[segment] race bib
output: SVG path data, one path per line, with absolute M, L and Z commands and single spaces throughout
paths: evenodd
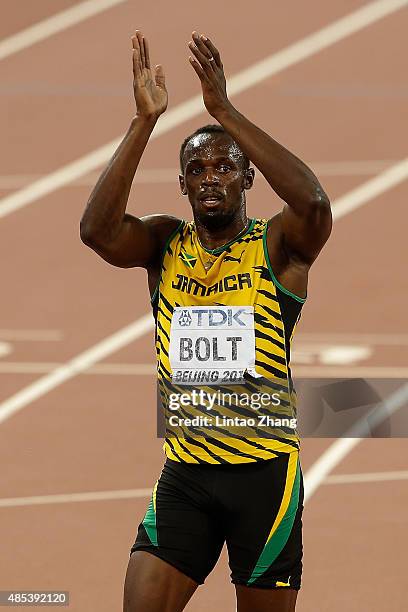
M 171 325 L 170 340 L 170 363 L 172 371 L 172 382 L 179 384 L 235 384 L 243 381 L 244 373 L 247 372 L 256 377 L 260 376 L 255 372 L 255 344 L 254 311 L 253 306 L 186 306 L 174 308 Z

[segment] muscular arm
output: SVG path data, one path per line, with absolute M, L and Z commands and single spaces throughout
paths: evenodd
M 81 221 L 80 228 L 81 239 L 111 264 L 121 267 L 142 266 L 147 266 L 155 256 L 155 245 L 154 226 L 151 222 L 151 218 L 140 219 L 125 213 L 132 182 L 141 157 L 156 121 L 136 117 L 132 122 L 127 134 L 102 174 L 90 197 Z
M 226 83 L 219 52 L 208 38 L 193 34 L 194 45 L 190 44 L 190 48 L 195 57 L 190 60 L 201 81 L 204 102 L 210 114 L 214 116 L 239 145 L 243 151 L 260 171 L 277 194 L 285 201 L 286 205 L 281 213 L 273 219 L 274 230 L 269 232 L 268 239 L 275 238 L 280 227 L 281 234 L 281 245 L 285 251 L 284 256 L 302 262 L 308 266 L 314 261 L 330 234 L 332 220 L 329 200 L 315 175 L 303 162 L 237 111 L 229 101 L 226 92 Z
M 157 262 L 159 254 L 168 236 L 180 221 L 165 215 L 156 215 L 138 218 L 126 213 L 126 208 L 133 179 L 141 158 L 157 120 L 167 107 L 167 95 L 162 68 L 157 65 L 154 82 L 152 77 L 147 42 L 139 31 L 133 38 L 134 89 L 137 111 L 136 117 L 132 121 L 128 131 L 100 178 L 91 195 L 81 221 L 80 228 L 81 239 L 107 261 L 115 266 L 124 267 L 140 266 L 148 268 Z
M 329 200 L 315 175 L 302 161 L 247 119 L 232 106 L 217 116 L 218 120 L 239 145 L 244 152 L 264 176 L 272 188 L 286 204 L 282 210 L 280 222 L 284 240 L 289 255 L 300 259 L 310 265 L 317 256 L 329 236 L 331 229 L 331 213 Z

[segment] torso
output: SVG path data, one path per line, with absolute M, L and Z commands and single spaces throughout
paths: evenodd
M 233 359 L 250 359 L 250 336 L 240 329 L 234 334 L 242 333 L 234 348 L 239 350 L 234 358 L 228 351 L 232 346 L 231 342 L 222 344 L 222 326 L 213 331 L 204 324 L 214 315 L 215 326 L 224 317 L 224 325 L 234 323 L 234 317 L 249 315 L 252 308 L 252 335 L 254 331 L 253 365 L 247 371 L 255 370 L 257 391 L 278 384 L 284 389 L 285 399 L 277 412 L 292 417 L 296 410 L 292 395 L 290 368 L 290 339 L 300 315 L 303 299 L 282 286 L 274 272 L 267 250 L 267 220 L 253 220 L 247 232 L 232 242 L 210 253 L 200 245 L 193 223 L 182 222 L 165 247 L 161 274 L 156 291 L 152 291 L 154 282 L 160 274 L 150 273 L 149 278 L 156 318 L 156 345 L 159 379 L 163 398 L 178 385 L 184 385 L 189 376 L 210 376 L 222 377 L 226 364 L 232 369 Z M 223 444 L 201 437 L 199 443 L 181 438 L 167 440 L 165 447 L 167 456 L 173 459 L 190 462 L 239 463 L 270 458 L 282 452 L 291 452 L 298 449 L 297 435 L 282 431 L 274 438 L 249 441 L 258 434 L 252 432 L 239 441 L 235 437 L 223 438 Z M 200 371 L 203 355 L 194 358 L 193 351 L 189 349 L 194 367 L 175 365 L 174 346 L 176 342 L 195 342 L 198 334 L 214 352 Z M 184 329 L 201 329 L 196 324 L 205 326 L 190 338 L 178 338 Z M 211 380 L 196 378 L 201 384 Z M 221 348 L 213 348 L 219 339 Z M 204 314 L 199 314 L 200 307 Z
M 267 238 L 267 245 L 269 258 L 276 278 L 282 286 L 295 295 L 303 298 L 306 297 L 307 291 L 308 276 L 309 266 L 293 259 L 285 252 L 283 237 L 281 227 L 281 212 L 268 221 Z M 161 265 L 161 257 L 158 257 L 156 261 L 148 269 L 148 281 L 150 296 L 152 296 L 159 280 Z M 175 220 L 172 218 L 168 225 L 167 231 L 163 235 L 159 249 L 161 255 L 169 237 L 180 224 L 181 220 Z

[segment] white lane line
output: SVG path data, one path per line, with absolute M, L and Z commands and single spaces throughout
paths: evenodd
M 359 483 L 374 483 L 391 481 L 408 480 L 408 470 L 402 470 L 400 471 L 377 472 L 369 473 L 339 474 L 328 476 L 322 483 L 326 485 L 348 484 Z
M 0 359 L 4 358 L 3 357 L 12 353 L 13 349 L 12 345 L 10 343 L 2 342 L 0 340 Z
M 0 329 L 0 340 L 17 341 L 60 341 L 64 338 L 62 331 L 58 330 L 53 330 L 49 329 L 45 330 L 26 330 L 20 329 L 16 330 L 8 329 Z
M 125 2 L 128 0 L 87 0 L 77 4 L 70 8 L 53 15 L 52 16 L 9 37 L 0 41 L 0 60 L 4 59 L 51 36 L 102 12 L 114 6 Z
M 397 160 L 363 160 L 359 161 L 307 162 L 318 176 L 352 176 L 375 175 L 395 164 Z M 139 184 L 176 183 L 179 172 L 179 168 L 152 168 L 150 169 L 139 169 L 134 179 L 134 183 Z M 45 175 L 35 174 L 12 174 L 8 175 L 0 175 L 0 190 L 6 190 L 19 189 L 26 186 L 35 181 L 42 179 Z M 93 173 L 79 178 L 72 182 L 72 187 L 90 187 L 94 186 L 99 178 L 100 173 Z
M 26 406 L 90 367 L 107 356 L 122 348 L 154 328 L 154 323 L 152 315 L 148 313 L 129 325 L 123 328 L 72 359 L 65 364 L 19 391 L 0 405 L 0 424 Z
M 178 183 L 179 168 L 155 168 L 153 169 L 139 169 L 134 180 L 134 184 Z M 34 174 L 13 174 L 9 175 L 0 175 L 0 189 L 7 190 L 15 189 L 25 187 L 31 183 L 42 179 L 46 175 Z M 99 178 L 100 173 L 90 173 L 71 182 L 71 187 L 93 187 Z M 391 163 L 381 164 L 380 163 L 375 166 L 388 167 Z
M 408 0 L 376 0 L 291 45 L 243 70 L 228 79 L 228 89 L 231 96 L 236 95 L 291 66 L 313 55 L 408 5 Z M 121 137 L 66 165 L 22 189 L 0 200 L 0 219 L 5 216 L 41 198 L 97 169 L 108 161 L 119 144 Z M 204 111 L 202 96 L 197 95 L 166 112 L 157 125 L 151 138 L 155 138 L 199 115 Z
M 408 178 L 408 157 L 378 175 L 378 176 L 368 181 L 344 196 L 337 199 L 336 204 L 333 208 L 333 218 L 337 219 L 363 205 L 372 199 L 380 195 L 386 191 L 396 186 Z
M 408 379 L 408 367 L 384 366 L 301 366 L 294 363 L 292 370 L 293 378 L 361 378 L 371 378 Z
M 67 380 L 84 371 L 109 355 L 123 347 L 153 328 L 153 319 L 150 314 L 146 314 L 132 324 L 120 330 L 57 369 L 36 381 L 0 404 L 0 424 L 17 412 L 34 401 L 60 385 Z M 359 204 L 359 197 L 364 204 L 368 201 L 366 190 L 357 188 L 341 198 L 342 203 L 347 202 L 348 198 L 352 199 L 353 206 L 347 206 L 341 214 L 335 215 L 335 219 L 341 217 L 355 209 Z M 333 204 L 334 211 L 336 210 L 338 199 Z M 357 190 L 359 194 L 357 197 L 353 195 Z M 390 188 L 389 180 L 386 187 Z
M 399 160 L 357 160 L 353 161 L 340 161 L 312 162 L 309 164 L 316 174 L 320 176 L 353 176 L 374 175 L 395 164 Z
M 339 333 L 299 332 L 296 338 L 297 343 L 306 343 L 317 342 L 325 344 L 347 343 L 348 344 L 365 344 L 381 346 L 406 346 L 408 343 L 408 334 L 376 333 Z
M 89 492 L 45 495 L 7 498 L 0 498 L 0 508 L 54 504 L 101 501 L 130 499 L 147 498 L 151 496 L 153 485 L 149 488 L 130 489 L 120 490 L 96 491 Z M 390 471 L 388 472 L 365 473 L 351 474 L 338 474 L 327 477 L 321 484 L 325 485 L 351 484 L 354 483 L 376 483 L 380 482 L 408 480 L 408 471 Z
M 345 436 L 335 441 L 324 451 L 310 468 L 305 475 L 304 481 L 305 491 L 305 503 L 309 500 L 335 467 L 369 434 L 369 428 L 374 428 L 406 404 L 408 400 L 408 382 L 402 386 L 388 398 L 378 406 L 374 408 L 366 415 L 346 432 Z
M 297 43 L 289 46 L 273 56 L 269 57 L 243 72 L 228 80 L 228 90 L 232 93 L 239 93 L 243 84 L 247 87 L 256 84 L 267 77 L 305 59 L 343 39 L 365 28 L 392 13 L 408 5 L 408 0 L 379 0 L 367 4 L 353 12 L 301 40 Z
M 104 501 L 109 500 L 128 499 L 151 497 L 153 487 L 146 489 L 138 489 L 116 490 L 106 491 L 63 494 L 47 495 L 7 498 L 0 498 L 0 508 L 10 507 L 25 506 L 81 502 Z
M 51 372 L 64 364 L 52 362 L 13 362 L 0 360 L 0 374 L 41 374 Z
M 301 366 L 293 362 L 292 370 L 295 380 L 301 378 L 369 378 L 408 379 L 408 367 L 382 366 L 352 366 L 348 367 L 340 366 Z M 84 375 L 125 376 L 153 376 L 156 372 L 156 365 L 152 363 L 98 363 L 77 374 Z M 46 374 L 64 366 L 61 362 L 16 362 L 0 360 L 0 374 Z
M 126 363 L 99 363 L 90 367 L 81 373 L 87 375 L 124 375 L 128 376 L 143 375 L 152 375 L 156 373 L 156 365 L 153 363 L 140 363 L 136 364 Z M 0 360 L 0 374 L 27 374 L 36 373 L 41 374 L 51 372 L 64 366 L 64 363 L 50 362 L 13 362 Z
M 59 188 L 70 183 L 76 178 L 85 174 L 83 170 L 86 164 L 86 171 L 95 168 L 95 159 L 99 157 L 100 151 L 94 153 L 81 160 L 72 163 L 60 170 L 33 183 L 29 186 L 11 195 L 0 199 L 0 218 L 4 217 L 18 209 Z M 396 186 L 408 178 L 408 157 L 385 170 L 377 176 L 367 181 L 344 196 L 337 199 L 333 206 L 333 216 L 336 220 L 351 211 L 363 205 L 375 197 Z M 157 127 L 154 134 L 158 131 Z

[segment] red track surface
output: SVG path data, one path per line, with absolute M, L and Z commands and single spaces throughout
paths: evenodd
M 198 83 L 187 61 L 186 43 L 194 27 L 210 34 L 220 47 L 228 73 L 234 73 L 365 4 L 359 0 L 256 2 L 251 6 L 240 0 L 232 7 L 211 1 L 204 6 L 182 2 L 125 3 L 1 61 L 1 115 L 8 118 L 2 130 L 1 175 L 43 175 L 114 139 L 127 128 L 132 112 L 130 35 L 137 26 L 149 35 L 153 59 L 165 65 L 172 106 L 199 92 Z M 0 220 L 2 276 L 1 341 L 10 342 L 12 352 L 0 358 L 0 363 L 64 362 L 149 311 L 144 271 L 112 269 L 80 243 L 77 227 L 91 186 L 70 185 Z M 370 160 L 398 161 L 406 156 L 406 78 L 403 44 L 408 26 L 408 10 L 401 10 L 234 98 L 234 103 L 267 131 L 311 163 Z M 161 443 L 155 437 L 155 391 L 153 375 L 79 375 L 49 393 L 0 425 L 1 498 L 151 487 L 162 465 Z M 298 345 L 303 346 L 302 334 L 347 334 L 347 339 L 328 344 L 369 345 L 370 354 L 356 366 L 404 367 L 406 363 L 406 258 L 405 239 L 407 184 L 402 184 L 339 220 L 328 244 L 312 271 L 308 299 L 300 327 Z M 406 606 L 403 591 L 406 564 L 408 481 L 322 485 L 305 508 L 305 582 L 298 601 L 298 612 L 321 610 L 359 612 L 402 611 Z M 0 508 L 2 553 L 0 563 L 0 589 L 69 589 L 72 612 L 121 610 L 122 585 L 129 550 L 148 499 L 80 502 Z M 210 120 L 204 113 L 152 142 L 143 160 L 143 169 L 175 169 L 174 183 L 140 183 L 133 192 L 130 210 L 136 214 L 166 212 L 188 217 L 186 202 L 178 195 L 176 172 L 179 143 L 192 129 Z M 365 440 L 336 468 L 335 474 L 407 470 L 407 440 Z M 225 555 L 204 585 L 187 608 L 190 612 L 235 610 Z M 10 0 L 3 0 L 1 35 L 7 36 L 75 3 L 62 0 L 37 0 L 22 11 Z M 107 359 L 106 363 L 154 363 L 151 332 Z M 269 216 L 281 205 L 260 177 L 248 201 L 252 216 Z M 333 200 L 371 177 L 354 173 L 340 176 L 321 173 L 320 179 Z M 0 402 L 40 377 L 40 373 L 1 372 Z M 61 341 L 8 340 L 6 330 L 61 330 Z M 305 440 L 303 446 L 304 473 L 329 444 L 331 440 Z M 377 340 L 361 341 L 361 334 L 376 334 Z M 395 337 L 394 344 L 380 338 L 386 335 Z M 0 196 L 13 192 L 1 185 Z

